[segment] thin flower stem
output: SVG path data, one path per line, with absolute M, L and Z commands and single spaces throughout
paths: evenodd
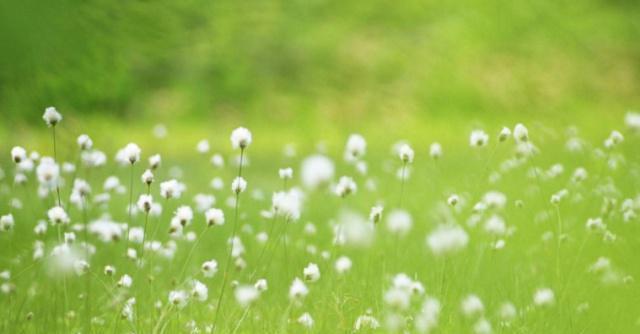
M 403 199 L 405 183 L 406 175 L 405 176 L 407 163 L 405 162 L 403 162 L 403 164 L 401 174 L 401 185 L 400 192 L 399 203 L 398 207 L 401 208 L 402 208 L 403 203 Z
M 89 263 L 90 259 L 88 236 L 88 229 L 87 202 L 86 195 L 82 195 L 82 208 L 84 228 L 83 230 L 84 234 L 85 250 L 85 255 L 87 263 Z M 86 325 L 87 332 L 90 333 L 91 331 L 91 302 L 90 298 L 91 286 L 91 278 L 89 274 L 90 273 L 86 273 L 86 290 L 85 297 Z
M 52 126 L 53 147 L 54 155 L 54 160 L 57 164 L 57 152 L 56 139 L 55 126 L 56 125 Z M 57 204 L 61 207 L 61 199 L 59 185 L 56 181 Z
M 133 182 L 134 166 L 135 165 L 131 164 L 130 173 L 129 194 L 128 216 L 128 223 L 127 230 L 125 236 L 125 257 L 126 257 L 129 245 L 129 230 L 131 229 L 132 223 L 132 214 L 133 192 Z
M 237 229 L 238 221 L 239 202 L 240 196 L 240 192 L 236 192 L 235 196 L 234 219 L 232 232 L 231 239 L 231 246 L 228 254 L 224 272 L 222 286 L 220 295 L 217 302 L 216 311 L 213 326 L 214 326 L 213 331 L 217 330 L 219 317 L 223 299 L 227 284 L 229 273 L 229 269 L 232 258 L 232 256 Z M 244 155 L 244 148 L 241 148 L 240 159 L 238 173 L 238 177 L 242 177 L 242 171 Z

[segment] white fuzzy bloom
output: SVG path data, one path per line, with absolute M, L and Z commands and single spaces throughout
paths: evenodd
M 117 284 L 119 288 L 120 287 L 125 288 L 129 288 L 132 286 L 133 280 L 128 274 L 124 274 L 119 280 Z
M 90 150 L 93 146 L 93 142 L 91 138 L 86 134 L 81 134 L 77 139 L 77 143 L 80 149 L 83 150 Z
M 297 322 L 304 327 L 308 329 L 312 328 L 314 324 L 314 321 L 310 314 L 308 312 L 304 312 L 297 320 Z
M 507 140 L 511 135 L 511 130 L 507 127 L 503 127 L 500 132 L 498 136 L 498 138 L 499 142 L 503 142 Z
M 247 129 L 243 127 L 239 127 L 233 130 L 230 138 L 232 145 L 233 149 L 239 149 L 237 148 L 243 149 L 247 148 L 252 142 L 252 136 L 251 132 Z
M 148 160 L 149 164 L 149 168 L 153 170 L 157 169 L 161 164 L 161 157 L 159 154 L 155 154 L 155 155 L 150 156 Z
M 305 297 L 308 293 L 309 292 L 307 287 L 305 283 L 300 279 L 296 277 L 293 281 L 290 287 L 289 292 L 289 298 L 292 299 L 301 299 Z
M 173 179 L 160 183 L 160 192 L 162 197 L 167 199 L 172 198 L 180 198 L 182 193 L 185 189 L 185 185 L 181 183 L 174 179 Z
M 428 297 L 422 305 L 421 312 L 416 316 L 415 323 L 416 330 L 420 333 L 430 333 L 437 325 L 439 316 L 442 308 L 440 303 L 437 299 L 432 297 Z
M 515 306 L 511 303 L 509 302 L 504 302 L 500 307 L 498 311 L 498 316 L 504 321 L 510 321 L 514 319 L 517 315 L 517 310 Z
M 231 189 L 233 193 L 238 194 L 239 194 L 245 191 L 247 186 L 247 183 L 245 179 L 239 176 L 234 179 L 231 185 Z
M 304 160 L 301 167 L 301 176 L 304 185 L 309 188 L 316 188 L 331 181 L 334 175 L 335 168 L 332 160 L 323 155 L 312 155 Z
M 373 317 L 371 314 L 367 313 L 358 317 L 355 322 L 354 327 L 355 330 L 358 331 L 365 329 L 370 329 L 374 330 L 379 328 L 380 327 L 380 323 L 377 318 Z
M 338 184 L 336 186 L 334 191 L 336 195 L 343 198 L 350 194 L 355 193 L 357 190 L 357 186 L 356 184 L 351 177 L 343 176 L 339 179 L 339 180 Z
M 503 218 L 497 215 L 492 215 L 485 223 L 484 228 L 486 232 L 495 236 L 501 236 L 505 234 L 507 230 L 506 225 Z
M 57 111 L 55 107 L 47 107 L 43 115 L 43 119 L 47 125 L 49 127 L 57 125 L 62 119 L 62 115 Z
M 427 237 L 427 244 L 433 253 L 437 255 L 442 255 L 459 251 L 467 246 L 469 239 L 468 235 L 465 230 L 458 226 L 443 225 L 439 227 Z
M 396 209 L 387 214 L 387 229 L 392 233 L 402 235 L 406 235 L 411 229 L 413 224 L 413 220 L 410 213 L 404 210 Z
M 263 279 L 258 279 L 254 285 L 257 291 L 262 292 L 267 290 L 268 288 L 268 284 L 266 279 L 262 278 Z
M 224 213 L 221 209 L 213 208 L 209 208 L 205 213 L 205 218 L 208 225 L 211 226 L 215 225 L 218 226 L 224 225 L 225 221 Z
M 50 186 L 54 186 L 58 181 L 60 174 L 60 170 L 59 165 L 55 162 L 53 158 L 49 157 L 42 157 L 36 169 L 36 173 L 39 181 L 42 185 Z
M 470 135 L 470 145 L 474 147 L 482 147 L 488 144 L 489 138 L 488 134 L 487 134 L 482 130 L 473 130 Z
M 292 179 L 293 175 L 293 169 L 291 168 L 281 168 L 283 169 L 279 169 L 279 177 L 284 180 L 287 180 Z
M 249 285 L 238 285 L 235 290 L 235 298 L 238 303 L 241 307 L 245 308 L 255 301 L 259 296 L 259 292 L 255 286 Z
M 188 206 L 181 206 L 176 210 L 175 217 L 178 220 L 182 226 L 185 226 L 191 222 L 193 218 L 193 213 L 192 209 Z
M 315 282 L 319 280 L 320 278 L 320 271 L 318 266 L 314 263 L 310 263 L 304 268 L 303 272 L 303 276 L 305 280 L 311 282 Z
M 412 148 L 407 144 L 401 144 L 398 149 L 398 155 L 400 159 L 403 163 L 412 163 L 414 159 L 414 152 Z
M 140 159 L 141 150 L 139 146 L 134 143 L 130 143 L 126 145 L 122 151 L 122 158 L 129 162 L 130 164 L 134 164 L 138 162 Z
M 471 294 L 464 298 L 461 305 L 461 310 L 464 315 L 468 317 L 474 317 L 479 315 L 484 312 L 484 306 L 481 300 L 477 295 Z
M 16 163 L 20 163 L 26 160 L 27 159 L 27 155 L 26 151 L 23 147 L 17 146 L 16 146 L 12 148 L 11 152 L 12 160 Z
M 458 195 L 454 194 L 453 194 L 448 197 L 447 202 L 450 206 L 454 207 L 459 203 L 460 199 Z
M 506 195 L 504 193 L 496 191 L 490 191 L 484 194 L 482 201 L 488 208 L 501 209 L 505 207 L 507 199 Z
M 372 207 L 370 211 L 369 220 L 374 223 L 378 223 L 381 220 L 383 212 L 383 207 L 378 205 L 373 207 Z
M 212 259 L 203 263 L 201 267 L 201 271 L 205 277 L 209 278 L 214 276 L 217 273 L 218 269 L 218 265 L 217 261 Z
M 67 224 L 71 221 L 70 220 L 67 214 L 63 208 L 59 206 L 56 206 L 50 209 L 49 209 L 47 214 L 49 219 L 51 223 L 55 225 L 63 224 Z
M 431 158 L 435 160 L 439 159 L 443 154 L 443 152 L 441 144 L 437 142 L 435 142 L 430 145 L 429 153 Z
M 137 202 L 137 207 L 142 211 L 148 213 L 152 208 L 153 204 L 153 200 L 152 195 L 142 194 L 139 198 Z
M 338 273 L 339 274 L 343 274 L 350 270 L 352 266 L 352 262 L 349 258 L 345 256 L 341 256 L 336 260 L 335 265 L 335 269 Z
M 196 149 L 199 153 L 204 154 L 208 152 L 209 152 L 210 148 L 209 141 L 205 139 L 203 139 L 198 142 L 196 146 Z
M 197 300 L 201 302 L 205 302 L 208 298 L 208 289 L 206 285 L 201 282 L 197 280 L 193 280 L 192 282 L 192 286 L 191 295 L 193 297 Z
M 152 184 L 154 180 L 154 176 L 152 171 L 149 169 L 148 169 L 142 174 L 141 179 L 141 180 L 144 184 L 149 185 L 151 185 Z
M 473 328 L 473 332 L 476 334 L 491 334 L 492 332 L 492 328 L 490 323 L 487 319 L 483 318 L 481 318 L 474 324 Z
M 353 134 L 349 136 L 346 144 L 344 156 L 345 160 L 350 162 L 357 160 L 365 155 L 366 151 L 366 142 L 363 136 L 357 134 Z
M 180 309 L 184 308 L 187 305 L 188 301 L 188 295 L 185 291 L 181 290 L 173 290 L 175 291 L 170 291 L 169 294 L 168 299 L 170 304 Z
M 301 207 L 301 200 L 299 192 L 292 190 L 285 192 L 277 192 L 273 194 L 272 199 L 272 208 L 275 213 L 283 216 L 290 219 L 295 220 L 299 219 L 300 215 Z
M 127 319 L 129 322 L 133 321 L 134 311 L 134 306 L 136 302 L 136 300 L 134 297 L 130 297 L 125 303 L 122 310 L 121 311 L 121 315 L 123 319 Z
M 523 124 L 519 123 L 514 127 L 513 133 L 514 139 L 518 142 L 527 142 L 529 139 L 528 130 Z
M 394 309 L 404 310 L 409 307 L 411 295 L 409 291 L 401 288 L 393 287 L 387 291 L 384 295 L 384 302 L 389 306 Z
M 7 231 L 11 230 L 14 226 L 15 225 L 14 218 L 12 214 L 7 214 L 0 217 L 0 230 L 3 231 Z
M 208 194 L 199 193 L 194 196 L 194 201 L 196 205 L 196 208 L 198 212 L 204 212 L 209 209 L 215 204 L 216 200 L 214 196 L 209 194 Z
M 218 154 L 214 154 L 211 158 L 210 161 L 213 166 L 217 168 L 221 168 L 224 167 L 224 159 L 222 155 Z
M 105 275 L 107 276 L 111 276 L 115 275 L 116 271 L 115 267 L 114 267 L 110 265 L 106 265 L 103 270 Z
M 534 295 L 534 305 L 544 307 L 553 305 L 555 302 L 555 296 L 553 291 L 549 288 L 541 288 L 536 291 Z
M 633 131 L 640 131 L 640 112 L 631 112 L 631 111 L 626 113 L 625 118 L 625 123 L 627 127 Z

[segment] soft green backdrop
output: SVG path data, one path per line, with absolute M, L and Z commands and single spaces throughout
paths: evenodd
M 86 131 L 106 142 L 112 134 L 124 133 L 133 140 L 146 141 L 155 122 L 165 123 L 177 139 L 191 142 L 223 131 L 226 138 L 229 128 L 243 123 L 279 142 L 301 139 L 311 142 L 322 138 L 341 141 L 351 131 L 363 132 L 371 137 L 406 138 L 423 141 L 459 135 L 475 126 L 510 125 L 517 120 L 563 126 L 575 123 L 586 128 L 588 137 L 593 129 L 621 126 L 623 112 L 640 107 L 640 3 L 632 1 L 443 1 L 204 1 L 200 0 L 116 1 L 12 1 L 0 1 L 0 92 L 1 138 L 4 143 L 39 141 L 40 129 L 33 131 L 45 106 L 54 105 L 65 115 L 73 136 Z M 602 138 L 609 129 L 604 129 L 592 136 Z

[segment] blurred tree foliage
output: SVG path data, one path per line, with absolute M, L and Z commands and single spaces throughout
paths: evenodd
M 284 119 L 301 111 L 313 111 L 307 114 L 337 119 L 346 110 L 353 115 L 442 114 L 493 111 L 497 113 L 554 112 L 581 109 L 627 108 L 638 105 L 640 82 L 640 3 L 636 1 L 461 1 L 451 2 L 412 0 L 399 2 L 375 1 L 218 1 L 192 0 L 116 1 L 110 0 L 60 1 L 10 0 L 0 3 L 0 112 L 13 120 L 38 121 L 45 106 L 54 105 L 66 113 L 107 113 L 119 116 L 158 115 L 170 117 L 269 113 Z

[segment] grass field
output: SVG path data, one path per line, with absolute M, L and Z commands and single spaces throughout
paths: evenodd
M 113 159 L 115 151 L 106 151 L 107 163 L 96 167 L 87 166 L 101 159 L 84 158 L 78 163 L 82 150 L 69 139 L 64 120 L 54 127 L 40 129 L 39 159 L 32 153 L 18 165 L 4 159 L 2 185 L 3 211 L 2 226 L 2 332 L 33 332 L 211 332 L 263 333 L 286 332 L 364 332 L 631 333 L 638 330 L 637 283 L 640 267 L 634 257 L 640 247 L 638 219 L 638 136 L 626 127 L 622 116 L 613 128 L 602 128 L 595 139 L 580 135 L 579 129 L 539 123 L 528 126 L 528 135 L 499 141 L 500 126 L 486 125 L 489 142 L 480 148 L 470 145 L 469 131 L 443 138 L 441 157 L 429 151 L 430 142 L 410 143 L 415 151 L 415 161 L 391 149 L 398 138 L 371 139 L 364 152 L 360 142 L 343 146 L 349 136 L 311 148 L 308 142 L 282 141 L 279 136 L 269 139 L 262 128 L 245 149 L 233 149 L 225 133 L 216 134 L 208 150 L 196 151 L 196 142 L 165 156 L 161 146 L 173 138 L 146 139 L 139 162 L 136 150 L 128 151 L 137 163 L 120 165 Z M 55 154 L 76 162 L 76 171 L 50 172 L 58 182 L 43 180 L 52 167 L 44 156 L 53 156 L 52 129 L 58 139 Z M 161 153 L 163 159 L 149 188 L 140 181 L 150 155 Z M 162 198 L 160 183 L 175 178 L 187 186 L 180 198 Z M 213 206 L 224 211 L 225 225 L 208 226 L 203 211 Z M 135 203 L 148 191 L 162 210 L 148 215 Z M 239 194 L 230 189 L 241 165 L 247 189 Z M 59 203 L 70 219 L 61 224 L 49 210 Z M 214 277 L 207 277 L 200 266 L 209 259 L 218 262 Z M 226 271 L 233 234 L 241 241 Z M 333 167 L 307 161 L 307 156 L 324 155 Z M 107 176 L 119 177 L 120 187 L 104 190 Z M 279 168 L 292 167 L 293 179 L 279 178 Z M 380 220 L 369 217 L 373 206 L 384 208 Z M 219 153 L 225 165 L 213 166 L 209 158 Z M 358 189 L 352 189 L 340 176 L 350 176 Z M 96 140 L 95 147 L 84 149 L 84 154 L 102 149 Z M 303 270 L 311 263 L 318 264 L 319 280 L 314 269 Z M 197 194 L 210 194 L 212 199 L 195 199 Z M 113 266 L 115 273 L 107 276 L 105 266 Z M 345 161 L 345 151 L 358 156 Z M 130 286 L 121 278 L 126 275 L 133 279 Z M 266 279 L 267 289 L 258 284 L 258 279 Z M 186 212 L 182 205 L 191 207 L 193 218 Z M 212 188 L 212 179 L 219 178 L 217 188 Z M 130 197 L 134 206 L 129 217 Z M 322 180 L 315 188 L 308 184 Z
M 541 1 L 312 1 L 140 0 L 32 1 L 0 1 L 0 235 L 0 333 L 640 333 L 640 262 L 640 149 L 640 2 L 627 0 Z M 42 113 L 51 104 L 64 116 L 57 124 L 56 112 Z M 151 167 L 157 153 L 162 157 L 159 166 Z

